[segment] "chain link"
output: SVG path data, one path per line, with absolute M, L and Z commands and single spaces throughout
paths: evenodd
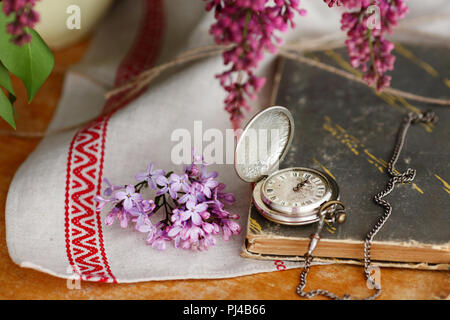
M 394 190 L 396 184 L 408 183 L 414 181 L 416 170 L 409 168 L 404 172 L 400 173 L 395 169 L 395 165 L 403 148 L 405 142 L 407 131 L 411 124 L 422 123 L 437 123 L 437 117 L 434 112 L 428 111 L 420 114 L 410 113 L 405 118 L 399 130 L 392 157 L 388 164 L 387 171 L 391 177 L 387 183 L 386 188 L 374 196 L 374 201 L 384 208 L 384 212 L 374 226 L 371 231 L 367 233 L 364 243 L 364 272 L 366 279 L 374 289 L 375 293 L 370 296 L 362 300 L 374 300 L 381 294 L 382 290 L 381 285 L 376 282 L 371 275 L 371 257 L 370 252 L 373 239 L 389 218 L 392 212 L 392 206 L 383 198 Z M 310 245 L 308 251 L 305 255 L 305 265 L 300 275 L 300 282 L 297 288 L 298 295 L 305 298 L 310 298 L 320 295 L 336 300 L 351 300 L 351 295 L 338 296 L 326 290 L 319 289 L 307 292 L 304 291 L 307 281 L 307 277 L 313 258 L 312 253 L 320 237 L 320 233 L 326 216 L 322 214 L 316 231 L 311 237 Z

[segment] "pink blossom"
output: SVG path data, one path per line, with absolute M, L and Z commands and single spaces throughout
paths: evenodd
M 241 230 L 241 227 L 235 222 L 231 220 L 225 220 L 223 224 L 222 231 L 223 229 L 223 238 L 226 242 L 233 234 L 235 235 L 239 234 Z
M 12 42 L 18 45 L 22 45 L 31 41 L 31 35 L 27 32 L 26 28 L 34 28 L 35 24 L 39 21 L 39 14 L 33 9 L 37 0 L 3 0 L 3 11 L 7 16 L 14 15 L 15 19 L 7 25 L 7 32 L 12 35 Z
M 369 86 L 374 86 L 379 90 L 389 86 L 391 77 L 385 73 L 394 69 L 395 58 L 391 53 L 395 45 L 385 38 L 386 33 L 391 33 L 393 28 L 398 24 L 398 20 L 402 19 L 407 14 L 408 10 L 404 0 L 379 0 L 375 1 L 371 0 L 339 0 L 339 3 L 352 11 L 343 13 L 341 21 L 341 29 L 347 31 L 347 37 L 346 44 L 350 60 L 352 66 L 359 69 L 364 72 L 363 78 Z M 376 5 L 379 9 L 380 14 L 379 29 L 369 26 L 369 19 L 373 19 L 372 14 L 367 10 L 370 5 Z
M 120 226 L 123 228 L 127 228 L 129 223 L 130 217 L 129 213 L 122 208 L 116 207 L 114 207 L 108 214 L 105 220 L 105 224 L 108 226 L 112 225 L 116 219 L 120 222 Z
M 243 117 L 243 110 L 249 111 L 248 98 L 255 99 L 257 94 L 264 85 L 266 79 L 255 76 L 254 71 L 263 57 L 264 51 L 276 54 L 277 46 L 282 40 L 274 33 L 284 32 L 290 27 L 296 26 L 293 21 L 295 13 L 305 15 L 306 11 L 299 8 L 299 0 L 277 0 L 273 1 L 265 0 L 206 0 L 206 10 L 213 10 L 216 21 L 210 28 L 210 32 L 217 44 L 233 46 L 223 53 L 223 60 L 225 65 L 230 65 L 229 69 L 216 76 L 227 94 L 225 100 L 225 109 L 230 115 L 230 119 L 235 129 L 239 128 Z
M 156 230 L 155 226 L 151 223 L 150 219 L 146 216 L 142 216 L 142 218 L 138 220 L 135 227 L 139 232 L 153 234 Z

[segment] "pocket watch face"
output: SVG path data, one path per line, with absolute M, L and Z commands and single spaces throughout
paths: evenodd
M 300 168 L 289 168 L 274 173 L 267 178 L 263 184 L 261 192 L 264 202 L 271 208 L 278 211 L 288 213 L 293 213 L 303 211 L 312 210 L 318 207 L 324 202 L 329 200 L 331 195 L 330 185 L 326 177 L 319 172 L 312 169 Z

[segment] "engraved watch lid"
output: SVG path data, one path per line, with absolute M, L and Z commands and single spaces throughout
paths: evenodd
M 236 145 L 235 154 L 235 169 L 239 177 L 246 182 L 253 182 L 257 181 L 262 177 L 278 170 L 279 164 L 284 158 L 289 148 L 292 141 L 294 130 L 294 123 L 293 118 L 290 112 L 287 108 L 280 106 L 274 106 L 261 111 L 252 118 L 245 127 L 239 137 Z

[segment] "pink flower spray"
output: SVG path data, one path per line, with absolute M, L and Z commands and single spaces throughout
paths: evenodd
M 363 78 L 368 85 L 376 87 L 379 91 L 386 87 L 390 86 L 391 77 L 385 73 L 394 69 L 395 57 L 391 53 L 394 48 L 394 44 L 385 38 L 386 33 L 392 33 L 393 28 L 397 25 L 399 20 L 403 18 L 408 12 L 408 8 L 405 3 L 405 0 L 340 0 L 336 1 L 324 0 L 329 6 L 338 5 L 342 5 L 353 11 L 343 13 L 341 21 L 341 29 L 347 32 L 347 38 L 346 43 L 351 65 L 356 68 L 358 68 L 364 73 Z M 379 18 L 378 25 L 373 24 L 375 18 Z M 374 16 L 379 12 L 379 17 Z
M 232 45 L 223 53 L 224 65 L 231 65 L 228 69 L 216 76 L 227 94 L 224 102 L 234 128 L 239 129 L 243 116 L 243 110 L 249 110 L 248 98 L 255 99 L 257 94 L 265 84 L 265 78 L 257 77 L 254 73 L 266 50 L 274 54 L 282 40 L 275 35 L 276 31 L 284 32 L 290 27 L 295 28 L 293 20 L 295 13 L 305 15 L 306 11 L 299 8 L 299 0 L 205 0 L 207 12 L 214 9 L 216 22 L 211 26 L 210 31 L 216 43 L 222 45 Z M 393 43 L 386 40 L 385 35 L 392 32 L 392 30 L 408 11 L 404 0 L 322 0 L 330 7 L 341 6 L 348 10 L 342 15 L 341 24 L 341 29 L 347 32 L 346 44 L 352 66 L 359 69 L 364 73 L 363 78 L 369 86 L 375 86 L 379 91 L 390 85 L 391 76 L 385 74 L 393 69 L 395 58 L 391 53 L 394 47 Z M 379 13 L 378 24 L 372 25 L 374 14 Z
M 284 32 L 290 27 L 296 27 L 293 21 L 295 13 L 305 15 L 306 11 L 299 8 L 299 0 L 274 0 L 270 6 L 268 0 L 206 0 L 206 10 L 214 10 L 216 21 L 210 28 L 210 32 L 217 44 L 233 46 L 223 53 L 224 65 L 230 65 L 229 69 L 216 76 L 227 93 L 225 100 L 225 109 L 229 114 L 234 130 L 239 128 L 243 118 L 243 110 L 250 110 L 247 98 L 254 99 L 265 83 L 265 78 L 257 77 L 254 72 L 262 58 L 265 50 L 275 54 L 277 50 L 277 44 L 281 44 L 281 38 L 275 35 L 276 31 Z
M 39 15 L 34 9 L 35 3 L 39 0 L 3 0 L 3 12 L 8 16 L 14 13 L 15 19 L 7 25 L 7 32 L 12 35 L 12 42 L 20 46 L 31 41 L 31 36 L 28 32 L 26 28 L 34 28 L 35 24 L 39 21 Z

